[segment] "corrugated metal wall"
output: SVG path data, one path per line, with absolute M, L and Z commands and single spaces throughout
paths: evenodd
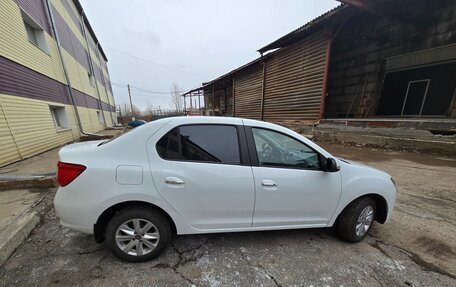
M 235 110 L 235 117 L 241 117 L 255 119 L 261 119 L 261 109 L 262 87 L 262 67 L 260 64 L 256 64 L 247 70 L 242 72 L 235 76 L 234 80 L 235 82 L 234 86 L 235 92 L 235 104 L 234 102 Z
M 265 86 L 264 105 L 264 120 L 276 122 L 290 120 L 318 120 L 320 116 L 320 109 L 322 100 L 323 84 L 325 73 L 326 53 L 328 45 L 327 37 L 322 33 L 315 33 L 304 40 L 292 46 L 284 48 L 266 60 Z
M 255 62 L 246 68 L 235 73 L 234 78 L 235 116 L 277 122 L 297 121 L 318 122 L 320 118 L 322 99 L 324 88 L 325 69 L 329 39 L 323 32 L 319 31 L 307 37 L 303 40 L 291 46 L 283 48 L 265 57 L 262 61 Z M 262 112 L 262 98 L 264 99 Z

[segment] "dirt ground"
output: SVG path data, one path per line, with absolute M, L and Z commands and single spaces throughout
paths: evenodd
M 387 225 L 375 224 L 366 240 L 358 244 L 351 244 L 340 241 L 328 230 L 324 229 L 218 234 L 190 236 L 178 236 L 162 256 L 150 262 L 137 264 L 126 263 L 114 258 L 104 244 L 96 244 L 90 236 L 71 231 L 60 226 L 51 208 L 42 223 L 30 237 L 0 269 L 0 286 L 215 286 L 456 286 L 456 159 L 447 158 L 410 152 L 398 152 L 365 147 L 346 146 L 333 144 L 321 144 L 336 156 L 366 163 L 390 173 L 396 181 L 398 188 L 398 202 L 391 221 Z M 51 193 L 46 200 L 52 200 Z

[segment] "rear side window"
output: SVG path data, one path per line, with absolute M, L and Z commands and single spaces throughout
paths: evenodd
M 158 141 L 156 146 L 158 154 L 164 159 L 173 160 L 220 163 L 227 164 L 240 164 L 241 161 L 240 156 L 238 135 L 236 127 L 225 125 L 186 125 L 174 129 L 169 132 Z
M 180 152 L 179 153 L 178 131 L 176 127 L 175 129 L 173 129 L 160 139 L 157 143 L 156 147 L 157 151 L 160 156 L 161 157 L 165 159 L 176 160 L 181 159 Z

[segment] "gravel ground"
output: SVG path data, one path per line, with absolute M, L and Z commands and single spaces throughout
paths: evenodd
M 0 269 L 0 286 L 193 286 L 456 286 L 456 175 L 456 160 L 415 153 L 383 150 L 363 147 L 321 144 L 335 155 L 363 162 L 389 172 L 396 180 L 399 192 L 397 206 L 390 222 L 385 225 L 375 224 L 366 240 L 358 244 L 351 244 L 340 241 L 327 229 L 321 229 L 178 236 L 162 256 L 150 262 L 136 264 L 126 263 L 114 258 L 104 244 L 96 244 L 90 236 L 71 231 L 60 226 L 53 209 L 43 210 L 43 221 L 30 237 Z M 43 202 L 43 206 L 52 200 L 53 193 L 49 193 Z

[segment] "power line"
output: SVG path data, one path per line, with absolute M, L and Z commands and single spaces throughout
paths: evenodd
M 200 77 L 209 78 L 205 75 L 203 75 L 195 73 L 182 70 L 178 69 L 165 65 L 148 60 L 122 51 L 117 50 L 107 46 L 103 46 L 106 48 L 113 51 L 133 58 L 137 60 L 145 62 L 164 68 L 178 72 L 187 74 Z
M 151 99 L 156 98 L 164 98 L 171 99 L 171 98 L 168 94 L 167 96 L 163 95 L 157 95 L 145 94 L 135 91 L 131 91 L 133 97 L 134 96 L 147 97 Z
M 178 93 L 183 93 L 189 90 L 186 89 L 178 91 L 172 91 L 168 92 L 160 91 L 153 91 L 141 88 L 131 85 L 130 84 L 130 88 L 141 91 L 153 94 L 173 94 L 177 92 Z M 129 85 L 113 83 L 111 84 L 117 86 L 127 87 Z
M 177 93 L 181 93 L 187 91 L 185 90 L 178 91 L 162 92 L 158 92 L 152 91 L 145 89 L 139 88 L 134 86 L 130 86 L 133 88 L 137 90 L 154 94 L 173 94 L 177 92 Z
M 150 97 L 159 98 L 170 98 L 169 95 L 173 94 L 170 92 L 154 92 L 143 89 L 138 88 L 131 85 L 130 84 L 130 89 L 133 91 L 131 91 L 134 96 L 140 96 L 147 97 L 152 98 Z M 129 86 L 127 85 L 112 83 L 112 85 L 119 86 L 127 88 Z M 120 94 L 128 100 L 129 95 L 124 93 L 122 93 Z M 143 92 L 143 91 L 146 92 L 150 93 L 148 94 L 141 93 Z M 161 94 L 168 94 L 166 95 L 160 95 Z M 141 92 L 136 91 L 138 90 L 141 91 Z M 158 93 L 159 95 L 154 95 Z
M 160 91 L 161 92 L 156 91 L 153 91 L 136 87 L 132 85 L 130 85 L 130 88 L 133 89 L 145 92 L 152 94 L 172 94 L 176 92 L 166 92 Z M 126 87 L 128 87 L 128 85 L 122 84 L 111 83 L 113 84 L 111 85 Z M 179 93 L 184 92 L 187 90 L 182 90 L 184 91 L 176 91 Z

